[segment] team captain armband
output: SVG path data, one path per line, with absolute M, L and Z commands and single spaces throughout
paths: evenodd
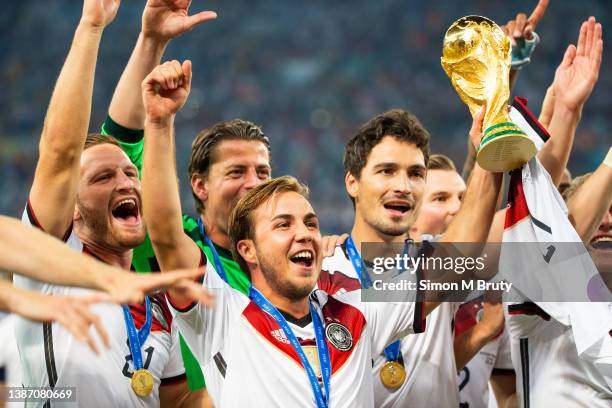
M 608 152 L 603 162 L 603 164 L 610 168 L 612 168 L 612 147 L 611 147 Z

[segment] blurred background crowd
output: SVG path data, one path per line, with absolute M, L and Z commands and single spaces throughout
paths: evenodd
M 446 29 L 456 19 L 467 14 L 481 14 L 503 25 L 519 12 L 531 13 L 537 0 L 504 1 L 496 0 L 402 0 L 302 1 L 257 0 L 207 1 L 193 0 L 192 11 L 215 10 L 219 18 L 172 42 L 165 59 L 192 59 L 194 66 L 194 85 L 188 102 L 177 118 L 177 153 L 184 211 L 195 214 L 187 177 L 187 163 L 191 142 L 198 131 L 218 121 L 238 117 L 259 123 L 271 140 L 273 175 L 291 174 L 308 183 L 325 232 L 345 232 L 354 218 L 344 187 L 342 161 L 344 145 L 360 125 L 375 115 L 397 106 L 415 113 L 430 131 L 432 151 L 449 155 L 461 167 L 465 156 L 471 118 L 440 66 L 441 44 Z M 81 4 L 70 0 L 3 2 L 0 18 L 0 85 L 0 213 L 19 217 L 24 207 L 37 158 L 38 142 L 46 108 L 81 12 Z M 612 5 L 608 0 L 552 1 L 537 29 L 542 40 L 529 66 L 521 72 L 514 94 L 529 98 L 529 107 L 539 115 L 541 101 L 568 44 L 576 41 L 581 21 L 594 14 L 604 29 L 604 54 L 599 81 L 585 108 L 568 167 L 575 175 L 593 170 L 602 160 L 612 140 L 612 70 L 610 36 Z M 98 131 L 105 116 L 115 86 L 137 39 L 144 1 L 124 0 L 116 20 L 104 32 L 96 76 L 90 131 Z

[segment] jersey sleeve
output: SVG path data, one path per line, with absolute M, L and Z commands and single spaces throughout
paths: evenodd
M 531 337 L 538 334 L 542 327 L 550 322 L 551 317 L 535 303 L 529 302 L 521 303 L 507 303 L 504 305 L 505 311 L 505 327 L 510 337 L 515 338 Z
M 71 291 L 69 287 L 55 285 L 45 282 L 32 279 L 22 275 L 14 274 L 13 279 L 14 285 L 21 288 L 36 291 L 47 294 L 58 294 L 67 295 Z M 39 229 L 44 232 L 44 229 L 39 222 L 33 209 L 28 199 L 21 220 L 23 224 Z M 83 248 L 82 242 L 80 241 L 71 225 L 64 236 L 63 241 L 74 250 L 78 252 L 82 252 Z
M 493 370 L 514 370 L 511 358 L 511 349 L 510 338 L 508 330 L 504 329 L 500 338 L 499 343 L 498 350 Z
M 185 380 L 185 369 L 181 355 L 178 325 L 173 321 L 171 329 L 171 342 L 170 353 L 168 363 L 164 369 L 161 380 L 161 385 L 168 385 Z
M 201 366 L 208 364 L 212 358 L 212 350 L 220 348 L 220 344 L 228 340 L 229 321 L 232 317 L 233 312 L 240 313 L 248 303 L 248 297 L 232 288 L 222 280 L 211 263 L 206 261 L 206 257 L 202 251 L 202 264 L 206 266 L 206 271 L 202 283 L 208 292 L 214 296 L 214 307 L 209 308 L 199 303 L 194 303 L 185 308 L 180 308 L 173 304 L 171 297 L 167 295 L 169 306 L 183 338 Z
M 144 144 L 144 130 L 140 129 L 130 129 L 122 126 L 117 123 L 109 116 L 107 116 L 101 128 L 101 134 L 113 136 L 119 143 L 122 149 L 128 156 L 133 164 L 137 167 L 140 175 L 142 167 Z

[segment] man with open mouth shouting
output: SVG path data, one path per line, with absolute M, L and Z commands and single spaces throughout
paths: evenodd
M 100 135 L 87 135 L 90 116 L 94 75 L 99 45 L 104 28 L 115 18 L 120 0 L 85 0 L 81 19 L 75 33 L 73 43 L 60 74 L 48 110 L 40 142 L 40 155 L 23 221 L 65 241 L 71 249 L 88 254 L 101 261 L 130 271 L 133 248 L 141 244 L 145 236 L 145 226 L 142 218 L 141 191 L 137 170 L 112 137 Z M 67 330 L 56 323 L 42 324 L 20 319 L 16 322 L 16 334 L 22 366 L 24 387 L 47 387 L 56 390 L 74 386 L 75 401 L 53 401 L 53 406 L 77 402 L 77 406 L 100 407 L 143 407 L 180 406 L 189 401 L 190 395 L 184 379 L 184 369 L 180 356 L 177 330 L 173 328 L 172 317 L 162 295 L 147 296 L 144 303 L 132 305 L 103 304 L 92 306 L 108 335 L 110 351 L 97 355 L 84 344 L 75 341 Z M 89 294 L 89 290 L 50 284 L 16 275 L 15 286 L 48 294 L 81 296 Z M 210 305 L 210 300 L 196 283 L 187 280 L 176 290 Z M 50 400 L 27 401 L 27 406 L 49 406 Z M 95 333 L 91 333 L 95 342 L 101 341 Z

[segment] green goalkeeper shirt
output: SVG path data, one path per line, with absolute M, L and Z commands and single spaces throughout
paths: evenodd
M 123 127 L 107 116 L 101 130 L 102 134 L 113 136 L 119 143 L 123 150 L 138 169 L 140 175 L 142 167 L 144 144 L 144 130 L 134 130 Z M 247 276 L 233 259 L 230 251 L 213 243 L 218 254 L 228 279 L 230 286 L 248 295 L 250 282 Z M 145 241 L 134 250 L 132 263 L 137 272 L 159 272 L 160 268 L 156 258 L 149 238 L 147 233 Z M 181 336 L 180 340 L 182 356 L 184 361 L 189 388 L 195 390 L 205 387 L 203 375 L 199 364 L 189 349 Z M 194 241 L 210 260 L 214 259 L 211 251 L 200 231 L 196 220 L 188 215 L 182 215 L 183 231 Z

